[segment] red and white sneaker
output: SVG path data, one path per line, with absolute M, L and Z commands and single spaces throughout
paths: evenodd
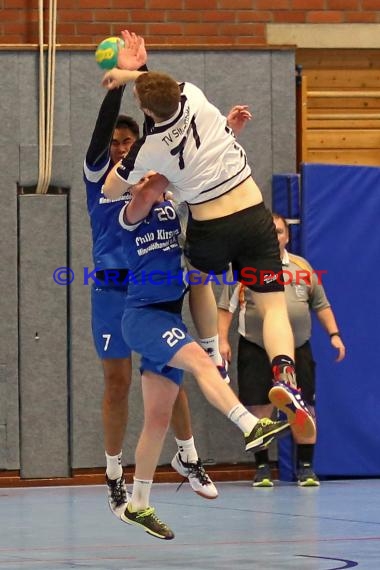
M 293 433 L 297 436 L 304 438 L 313 438 L 316 434 L 316 426 L 312 414 L 302 398 L 299 390 L 291 387 L 287 384 L 278 380 L 268 393 L 269 399 L 274 406 L 285 414 L 292 429 Z

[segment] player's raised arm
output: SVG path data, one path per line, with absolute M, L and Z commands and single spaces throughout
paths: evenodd
M 125 70 L 114 68 L 105 73 L 102 80 L 102 85 L 110 90 L 124 85 L 130 81 L 135 81 L 143 72 L 132 70 Z
M 247 105 L 236 105 L 232 107 L 227 116 L 227 122 L 228 126 L 232 129 L 236 137 L 245 127 L 247 122 L 252 119 L 252 115 L 249 110 Z
M 147 54 L 144 39 L 140 36 L 126 30 L 122 30 L 121 35 L 125 46 L 120 47 L 118 51 L 117 66 L 119 69 L 130 70 L 140 70 L 147 63 Z
M 108 198 L 113 200 L 118 198 L 124 194 L 130 189 L 132 185 L 116 174 L 117 168 L 121 166 L 121 161 L 118 161 L 109 173 L 106 179 L 102 189 L 103 194 Z
M 130 191 L 132 195 L 132 199 L 126 206 L 123 212 L 123 219 L 124 223 L 134 225 L 147 217 L 151 209 L 156 202 L 163 199 L 163 195 L 169 183 L 166 177 L 157 173 L 151 172 L 138 183 L 130 187 Z

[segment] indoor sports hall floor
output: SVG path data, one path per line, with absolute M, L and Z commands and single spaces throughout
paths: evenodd
M 278 484 L 272 489 L 253 489 L 248 482 L 218 483 L 220 497 L 213 501 L 205 500 L 194 494 L 186 483 L 176 492 L 177 484 L 155 484 L 152 493 L 152 502 L 157 508 L 157 513 L 177 534 L 173 541 L 165 541 L 153 538 L 140 529 L 120 522 L 111 514 L 106 504 L 105 489 L 101 486 L 91 486 L 0 489 L 0 570 L 52 570 L 81 569 L 104 570 L 162 569 L 169 570 L 247 569 L 274 570 L 328 570 L 358 567 L 364 570 L 380 570 L 380 479 L 324 481 L 320 488 L 301 488 L 289 483 Z

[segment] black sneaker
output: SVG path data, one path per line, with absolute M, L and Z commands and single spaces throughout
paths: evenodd
M 128 498 L 127 490 L 125 482 L 124 477 L 114 480 L 108 478 L 106 473 L 106 481 L 108 493 L 108 503 L 110 508 L 112 512 L 119 520 L 126 507 Z
M 270 466 L 267 464 L 262 464 L 257 467 L 255 476 L 252 483 L 252 487 L 265 487 L 269 488 L 273 487 L 273 482 L 271 478 Z
M 245 451 L 248 451 L 256 447 L 256 449 L 266 447 L 272 442 L 274 438 L 289 432 L 289 425 L 288 421 L 273 421 L 267 418 L 261 418 L 249 434 L 245 434 Z
M 151 507 L 134 512 L 129 511 L 130 504 L 129 502 L 123 514 L 121 516 L 121 520 L 129 524 L 142 527 L 146 532 L 160 539 L 171 540 L 175 536 L 172 530 L 155 515 L 155 509 Z
M 308 463 L 301 464 L 297 473 L 297 481 L 299 486 L 306 487 L 316 487 L 321 485 L 317 476 L 314 472 L 311 465 Z

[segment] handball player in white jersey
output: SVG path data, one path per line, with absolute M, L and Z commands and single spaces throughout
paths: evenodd
M 252 290 L 254 302 L 263 317 L 263 335 L 265 347 L 272 364 L 274 385 L 269 394 L 272 403 L 286 413 L 295 433 L 315 434 L 315 424 L 297 389 L 294 366 L 294 340 L 288 317 L 283 286 L 277 276 L 282 269 L 277 238 L 271 214 L 264 205 L 261 192 L 252 178 L 245 151 L 236 140 L 224 117 L 199 88 L 190 82 L 179 83 L 169 75 L 153 72 L 126 71 L 115 68 L 104 75 L 103 84 L 107 89 L 113 89 L 134 80 L 134 92 L 140 107 L 145 114 L 144 135 L 132 147 L 127 157 L 117 164 L 107 177 L 104 187 L 105 196 L 113 199 L 123 194 L 149 171 L 155 171 L 165 176 L 171 184 L 170 188 L 177 202 L 187 202 L 190 211 L 185 248 L 185 254 L 190 266 L 204 273 L 220 274 L 227 270 L 230 262 L 239 280 Z M 192 301 L 196 308 L 192 313 L 199 333 L 202 337 L 217 335 L 217 309 L 211 286 L 193 287 Z M 147 186 L 147 200 L 152 200 L 152 193 Z

